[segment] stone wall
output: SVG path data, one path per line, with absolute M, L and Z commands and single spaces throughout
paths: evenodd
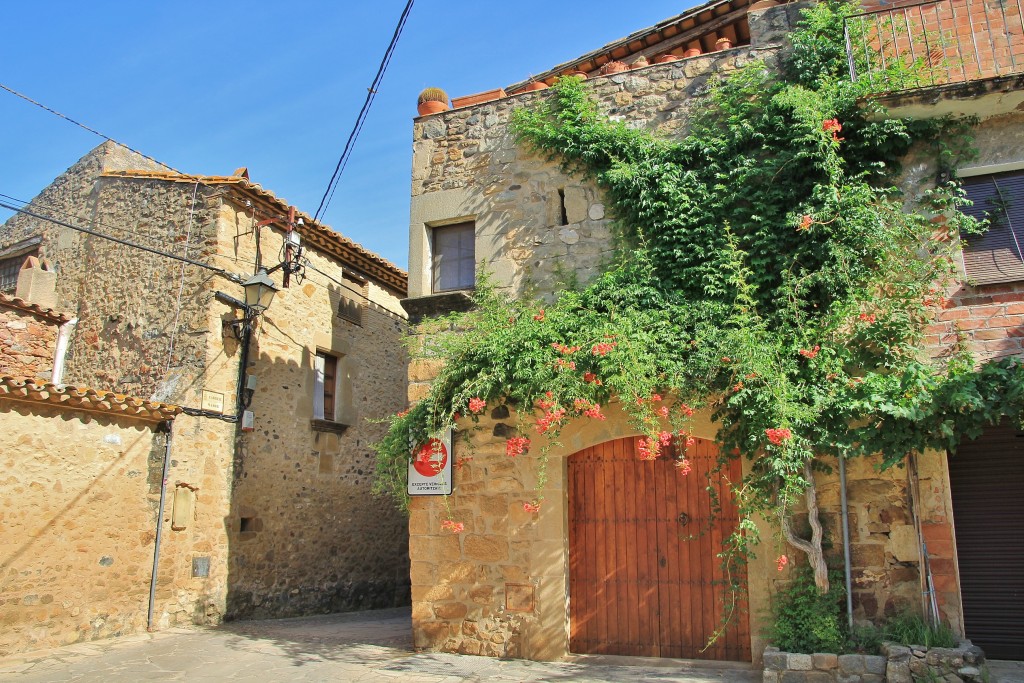
M 879 472 L 877 457 L 856 458 L 847 462 L 847 492 L 851 549 L 852 594 L 855 620 L 861 623 L 878 623 L 907 611 L 920 612 L 922 608 L 921 551 L 917 522 L 928 544 L 929 559 L 944 616 L 956 629 L 961 622 L 961 612 L 956 592 L 955 569 L 950 521 L 952 517 L 949 486 L 944 453 L 930 451 L 915 459 L 919 500 L 915 507 L 909 469 L 906 465 Z M 837 461 L 826 461 L 833 469 L 832 474 L 816 473 L 816 487 L 832 565 L 843 566 L 840 492 Z M 796 527 L 806 526 L 806 516 L 796 515 Z M 776 583 L 784 584 L 788 577 L 785 573 L 777 575 Z M 944 577 L 948 575 L 953 578 L 951 585 Z
M 430 293 L 429 227 L 466 220 L 476 221 L 476 259 L 493 272 L 496 284 L 520 294 L 532 283 L 544 294 L 557 289 L 566 276 L 574 276 L 584 283 L 596 275 L 612 256 L 611 221 L 599 191 L 591 184 L 562 173 L 558 166 L 534 155 L 518 144 L 509 129 L 509 116 L 515 108 L 529 106 L 552 94 L 542 90 L 417 119 L 414 129 L 410 238 L 409 295 L 416 298 Z M 787 5 L 749 15 L 752 45 L 589 80 L 588 85 L 601 110 L 613 119 L 675 138 L 685 134 L 689 113 L 702 102 L 712 80 L 758 58 L 772 66 L 776 61 L 784 37 L 798 17 L 799 5 Z
M 5 304 L 5 300 L 0 296 L 0 374 L 48 379 L 51 375 L 54 361 L 54 348 L 59 325 L 43 316 L 26 311 L 19 307 Z
M 539 659 L 561 657 L 567 650 L 564 458 L 585 446 L 634 433 L 626 421 L 610 419 L 600 427 L 573 425 L 564 444 L 552 452 L 545 506 L 537 517 L 523 513 L 522 502 L 532 497 L 536 463 L 511 461 L 504 455 L 504 439 L 515 426 L 499 413 L 473 427 L 454 475 L 455 491 L 449 500 L 415 498 L 410 522 L 414 632 L 417 647 Z M 505 290 L 520 295 L 533 284 L 541 295 L 552 296 L 566 272 L 584 283 L 598 273 L 611 252 L 611 220 L 598 190 L 519 147 L 507 127 L 511 110 L 552 95 L 538 91 L 418 119 L 414 127 L 413 195 L 410 234 L 410 297 L 430 294 L 430 226 L 475 219 L 477 255 Z M 877 457 L 849 462 L 849 493 L 855 619 L 867 623 L 922 606 L 920 534 L 926 541 L 942 614 L 956 630 L 962 630 L 946 454 L 930 452 L 918 458 L 916 510 L 906 468 L 877 472 Z M 789 5 L 751 16 L 752 46 L 589 80 L 588 85 L 601 110 L 619 121 L 670 136 L 685 135 L 687 117 L 707 91 L 709 79 L 760 57 L 772 65 L 800 7 Z M 950 307 L 935 324 L 942 326 L 953 318 L 979 318 L 977 329 L 998 330 L 971 335 L 985 357 L 1019 348 L 1013 304 L 965 285 L 949 293 Z M 751 565 L 749 591 L 753 652 L 759 652 L 759 621 L 765 617 L 771 596 L 788 577 L 762 556 Z M 838 474 L 818 475 L 819 498 L 834 557 L 842 555 Z M 410 365 L 409 401 L 423 399 L 438 371 L 437 361 L 418 358 Z M 911 158 L 905 184 L 910 196 L 928 188 L 926 164 Z M 450 512 L 453 519 L 465 523 L 465 534 L 455 537 L 439 528 Z M 933 326 L 931 342 L 943 342 L 952 329 Z M 717 428 L 708 421 L 695 435 L 713 439 Z M 527 604 L 528 610 L 510 612 L 508 604 Z M 1006 296 L 1019 289 L 1011 285 L 1000 290 Z
M 890 643 L 883 644 L 882 655 L 849 654 L 839 655 L 828 653 L 806 654 L 783 652 L 771 646 L 763 654 L 763 683 L 913 683 L 917 681 L 941 681 L 951 683 L 978 682 L 990 680 L 983 652 L 966 641 L 956 648 L 927 648 L 920 646 L 907 647 Z
M 0 232 L 0 242 L 6 244 L 41 235 L 40 256 L 55 269 L 57 307 L 80 319 L 68 345 L 64 383 L 110 391 L 199 408 L 205 384 L 233 393 L 238 362 L 210 350 L 211 337 L 220 338 L 220 321 L 210 319 L 209 304 L 219 279 L 209 271 L 19 214 L 8 221 Z M 39 213 L 123 239 L 199 261 L 207 260 L 216 234 L 211 212 L 218 204 L 215 192 L 201 186 L 102 176 L 103 172 L 134 169 L 160 170 L 156 164 L 110 143 L 103 143 L 72 166 L 34 199 Z M 235 425 L 215 419 L 184 416 L 177 422 L 169 483 L 194 490 L 194 521 L 174 530 L 166 518 L 160 573 L 166 579 L 157 590 L 157 626 L 163 628 L 182 623 L 215 623 L 222 617 L 226 603 L 228 540 L 223 520 L 229 516 Z M 207 575 L 193 577 L 193 559 L 211 566 Z
M 254 432 L 240 432 L 235 420 L 241 348 L 225 331 L 240 313 L 216 299 L 217 291 L 242 300 L 242 287 L 214 272 L 21 216 L 11 219 L 0 232 L 0 247 L 37 234 L 42 235 L 41 256 L 56 268 L 58 306 L 80 319 L 69 348 L 65 382 L 180 404 L 192 412 L 177 419 L 169 481 L 174 491 L 188 490 L 194 507 L 190 521 L 174 525 L 165 517 L 157 602 L 157 628 L 183 623 L 216 623 L 226 616 L 279 616 L 401 604 L 408 601 L 407 538 L 402 514 L 368 495 L 373 465 L 369 445 L 382 428 L 366 421 L 404 408 L 406 364 L 399 340 L 403 328 L 397 294 L 370 282 L 364 286 L 370 301 L 360 327 L 335 315 L 345 280 L 340 263 L 311 249 L 305 255 L 321 271 L 283 291 L 258 325 L 246 370 L 259 382 L 251 406 L 257 417 Z M 253 213 L 233 186 L 103 175 L 107 171 L 158 170 L 151 162 L 104 144 L 71 167 L 36 199 L 42 213 L 246 276 L 257 263 Z M 353 406 L 351 425 L 341 433 L 312 429 L 312 357 L 319 347 L 345 356 L 347 401 Z M 281 249 L 281 233 L 264 226 L 261 243 L 264 265 L 275 265 Z M 220 402 L 225 420 L 204 410 Z M 251 200 L 267 211 L 267 203 L 254 193 Z
M 372 281 L 366 283 L 364 300 L 358 284 L 343 275 L 339 262 L 314 250 L 305 251 L 310 263 L 304 279 L 293 277 L 289 288 L 279 291 L 270 309 L 262 316 L 250 356 L 250 370 L 259 382 L 250 408 L 255 413 L 255 431 L 241 434 L 232 483 L 231 515 L 227 521 L 231 544 L 228 614 L 234 618 L 257 618 L 387 607 L 409 603 L 408 522 L 390 501 L 370 495 L 375 457 L 370 444 L 383 436 L 386 426 L 375 422 L 404 408 L 407 366 L 401 340 L 406 327 L 397 295 Z M 337 430 L 313 424 L 313 360 L 318 349 L 339 355 L 344 409 L 338 414 L 348 426 Z M 234 200 L 220 206 L 218 261 L 226 267 L 256 262 L 254 235 L 234 237 L 248 230 L 253 218 Z M 277 258 L 282 246 L 282 232 L 264 227 L 261 236 L 261 252 Z M 337 315 L 343 299 L 354 300 L 364 308 L 361 326 Z M 210 349 L 237 357 L 236 343 L 217 338 Z M 217 319 L 233 315 L 229 307 L 217 303 L 212 310 Z M 240 531 L 245 517 L 248 531 Z
M 165 437 L 154 432 L 154 426 L 108 416 L 0 399 L 0 451 L 4 475 L 0 483 L 0 590 L 0 656 L 137 632 L 145 630 Z M 162 573 L 159 584 L 163 605 L 168 594 L 188 591 L 194 581 L 181 573 Z

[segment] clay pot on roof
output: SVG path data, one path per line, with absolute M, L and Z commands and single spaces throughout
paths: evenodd
M 620 61 L 614 60 L 605 64 L 601 67 L 600 72 L 603 75 L 621 73 L 629 70 L 629 66 Z
M 676 61 L 680 59 L 678 56 L 671 54 L 665 54 L 656 58 L 655 61 L 656 64 L 661 64 Z
M 715 46 L 716 51 L 720 51 L 730 49 L 733 47 L 733 43 L 731 39 L 727 37 L 721 37 L 716 41 Z
M 649 62 L 646 56 L 642 55 L 633 61 L 631 65 L 631 69 L 638 69 L 643 68 L 649 66 Z
M 588 76 L 587 72 L 577 69 L 566 73 L 565 76 L 571 76 L 580 78 L 586 80 Z
M 431 114 L 440 113 L 449 109 L 447 93 L 439 88 L 426 88 L 419 94 L 417 108 L 420 116 L 425 116 Z
M 541 90 L 549 88 L 548 84 L 542 81 L 532 81 L 519 91 L 521 92 L 527 92 Z
M 684 58 L 690 58 L 698 56 L 702 54 L 702 50 L 698 47 L 693 47 L 695 48 L 690 48 L 685 51 L 683 55 Z

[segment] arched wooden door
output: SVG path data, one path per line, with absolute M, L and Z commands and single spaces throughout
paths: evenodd
M 668 456 L 647 462 L 637 459 L 637 437 L 603 443 L 573 454 L 568 460 L 570 595 L 570 648 L 571 652 L 740 661 L 751 661 L 749 629 L 745 600 L 738 606 L 725 635 L 707 650 L 701 651 L 722 621 L 725 591 L 719 557 L 723 536 L 736 527 L 738 516 L 727 486 L 719 477 L 712 478 L 723 508 L 714 523 L 710 523 L 712 503 L 706 474 L 714 468 L 719 451 L 714 442 L 700 439 L 686 451 L 693 471 L 682 476 Z M 734 460 L 725 472 L 733 482 L 740 481 L 740 463 Z

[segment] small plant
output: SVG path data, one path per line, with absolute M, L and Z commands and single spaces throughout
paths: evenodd
M 449 99 L 447 93 L 442 89 L 434 87 L 428 87 L 419 94 L 417 104 L 422 104 L 426 102 L 439 102 L 447 104 Z
M 777 594 L 772 613 L 772 623 L 766 634 L 770 642 L 783 651 L 801 653 L 831 652 L 840 653 L 847 650 L 848 635 L 842 609 L 843 592 L 840 587 L 842 581 L 832 581 L 832 589 L 823 595 L 816 587 L 812 572 L 807 568 L 796 571 L 792 583 Z
M 861 654 L 876 655 L 880 653 L 882 644 L 885 639 L 884 631 L 878 627 L 873 625 L 867 625 L 863 626 L 855 626 L 850 633 L 847 651 Z
M 926 622 L 921 616 L 911 613 L 904 613 L 889 620 L 886 624 L 883 631 L 886 639 L 906 646 L 915 645 L 931 648 L 936 647 L 950 648 L 958 646 L 957 640 L 951 629 L 945 623 L 934 626 Z

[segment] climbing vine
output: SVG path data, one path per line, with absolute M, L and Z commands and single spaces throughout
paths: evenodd
M 924 343 L 926 326 L 946 302 L 956 236 L 980 227 L 955 209 L 962 199 L 955 181 L 908 198 L 893 187 L 900 161 L 915 146 L 932 150 L 945 168 L 958 153 L 947 141 L 964 139 L 970 121 L 890 119 L 872 102 L 868 83 L 848 81 L 842 44 L 842 18 L 854 6 L 826 1 L 806 11 L 789 56 L 777 67 L 755 61 L 715 83 L 681 141 L 665 139 L 604 118 L 580 79 L 564 78 L 541 104 L 515 111 L 512 125 L 522 144 L 600 187 L 613 214 L 623 257 L 587 286 L 569 288 L 548 300 L 507 297 L 483 279 L 475 294 L 475 310 L 424 323 L 422 353 L 445 362 L 427 397 L 396 418 L 378 447 L 377 486 L 405 505 L 405 478 L 412 449 L 465 417 L 478 417 L 487 406 L 507 404 L 519 418 L 519 432 L 507 439 L 507 456 L 536 459 L 542 490 L 547 452 L 530 444 L 541 435 L 553 439 L 572 420 L 602 420 L 608 402 L 618 401 L 641 432 L 640 458 L 674 457 L 682 477 L 689 473 L 690 417 L 696 409 L 712 410 L 724 458 L 749 458 L 749 475 L 732 484 L 742 520 L 722 551 L 729 569 L 741 566 L 758 540 L 755 515 L 775 518 L 785 542 L 807 553 L 819 591 L 829 589 L 811 472 L 829 456 L 881 455 L 885 468 L 929 447 L 947 449 L 1005 416 L 1019 418 L 1024 402 L 1024 368 L 1013 359 L 978 366 L 961 343 L 932 360 Z M 790 525 L 791 509 L 800 502 L 810 510 L 811 534 L 804 538 Z M 904 75 L 895 66 L 887 81 L 875 75 L 873 88 L 897 86 Z M 543 503 L 539 497 L 525 504 L 533 512 Z

